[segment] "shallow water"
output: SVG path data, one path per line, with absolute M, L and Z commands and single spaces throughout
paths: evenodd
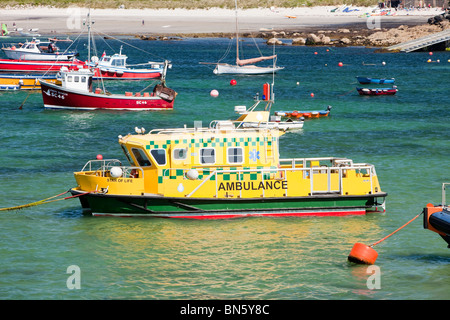
M 303 131 L 283 135 L 280 150 L 282 157 L 338 156 L 375 164 L 383 191 L 389 192 L 386 213 L 352 217 L 306 218 L 252 218 L 212 221 L 194 221 L 130 218 L 95 218 L 83 215 L 77 199 L 64 200 L 19 210 L 0 212 L 0 299 L 269 299 L 274 300 L 325 299 L 329 300 L 450 299 L 450 253 L 438 235 L 422 228 L 421 217 L 401 231 L 375 247 L 379 254 L 376 264 L 380 269 L 381 289 L 369 289 L 367 267 L 348 263 L 346 258 L 355 242 L 370 244 L 389 234 L 419 213 L 427 203 L 441 203 L 441 182 L 450 182 L 448 155 L 449 140 L 448 121 L 450 115 L 448 98 L 449 52 L 435 52 L 432 59 L 441 63 L 427 63 L 429 53 L 391 54 L 375 54 L 373 49 L 280 46 L 276 49 L 279 57 L 278 64 L 286 68 L 275 76 L 276 103 L 273 110 L 322 110 L 332 104 L 331 117 L 306 121 Z M 181 41 L 144 41 L 125 39 L 135 46 L 154 54 L 147 56 L 124 46 L 130 64 L 165 58 L 172 60 L 173 68 L 168 73 L 167 84 L 178 92 L 174 110 L 163 112 L 88 112 L 44 110 L 40 92 L 0 92 L 2 151 L 0 158 L 0 207 L 5 208 L 34 202 L 66 191 L 74 185 L 73 173 L 98 154 L 108 158 L 125 159 L 117 142 L 117 136 L 133 132 L 135 125 L 149 129 L 189 125 L 201 120 L 207 126 L 211 120 L 235 118 L 234 105 L 251 105 L 256 92 L 262 93 L 263 82 L 272 82 L 272 75 L 246 76 L 213 75 L 211 66 L 198 64 L 217 61 L 227 49 L 229 39 L 185 39 Z M 395 77 L 399 91 L 396 96 L 362 97 L 355 91 L 357 75 L 377 77 Z M 138 91 L 149 84 L 143 82 L 107 82 L 110 92 Z M 77 265 L 81 273 L 80 289 L 69 290 L 67 267 Z M 112 40 L 96 42 L 99 52 L 111 53 L 109 45 L 118 50 L 120 44 Z M 246 40 L 243 48 L 248 53 L 253 50 L 252 41 Z M 259 47 L 266 54 L 272 54 L 272 49 L 263 44 Z M 213 99 L 208 93 L 213 89 L 219 90 L 219 97 Z M 78 49 L 85 58 L 85 47 L 81 44 Z M 232 78 L 237 80 L 236 87 L 229 84 Z M 23 109 L 18 108 L 27 99 Z

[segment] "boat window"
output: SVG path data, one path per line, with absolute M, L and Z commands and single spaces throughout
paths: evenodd
M 124 60 L 125 59 L 114 59 L 112 63 L 113 66 L 123 66 L 125 65 Z
M 83 76 L 82 78 L 81 76 L 81 81 L 82 83 L 86 83 L 86 78 L 88 77 Z
M 74 76 L 74 82 L 79 82 L 79 76 Z
M 203 148 L 205 149 L 200 149 L 200 163 L 203 164 L 214 164 L 215 162 L 215 149 L 211 148 Z
M 227 155 L 228 163 L 233 164 L 238 164 L 243 163 L 243 149 L 241 148 L 228 148 L 227 151 Z
M 139 165 L 143 167 L 147 166 L 151 166 L 151 162 L 150 161 L 143 150 L 142 149 L 132 148 L 132 152 L 137 161 Z
M 67 82 L 72 82 L 72 76 L 67 76 Z
M 164 149 L 152 149 L 150 152 L 153 157 L 158 165 L 165 165 L 166 163 L 166 153 Z
M 187 148 L 175 148 L 173 152 L 173 156 L 175 160 L 183 160 L 187 158 Z
M 133 164 L 133 161 L 132 161 L 129 153 L 127 148 L 123 145 L 121 145 L 121 147 L 127 159 L 130 164 Z

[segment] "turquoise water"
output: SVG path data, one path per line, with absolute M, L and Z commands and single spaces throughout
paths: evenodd
M 352 217 L 306 218 L 252 218 L 212 221 L 190 221 L 128 218 L 95 218 L 83 215 L 77 199 L 64 200 L 15 211 L 0 212 L 0 299 L 180 299 L 343 300 L 450 299 L 450 253 L 445 243 L 437 234 L 423 229 L 421 217 L 377 246 L 380 287 L 373 289 L 368 288 L 368 267 L 347 262 L 347 257 L 355 242 L 370 244 L 386 236 L 421 212 L 426 203 L 441 203 L 441 183 L 450 181 L 448 154 L 449 142 L 449 52 L 435 52 L 431 58 L 441 63 L 428 63 L 429 53 L 391 54 L 376 54 L 373 49 L 361 48 L 296 47 L 287 45 L 277 47 L 278 64 L 286 68 L 275 76 L 276 103 L 273 110 L 322 110 L 332 104 L 331 117 L 306 121 L 302 132 L 285 134 L 281 139 L 281 157 L 337 156 L 375 164 L 382 189 L 389 193 L 386 213 Z M 167 57 L 173 64 L 166 81 L 178 94 L 173 112 L 88 112 L 44 110 L 40 92 L 0 92 L 2 150 L 0 161 L 0 207 L 5 208 L 29 203 L 62 193 L 76 185 L 72 174 L 97 155 L 124 160 L 116 136 L 133 132 L 135 125 L 149 129 L 189 125 L 201 120 L 207 126 L 211 120 L 235 118 L 234 105 L 251 105 L 254 94 L 262 91 L 263 82 L 272 82 L 272 75 L 246 76 L 213 75 L 211 66 L 198 64 L 217 61 L 227 49 L 229 39 L 185 39 L 181 41 L 144 41 L 125 39 L 130 43 L 154 54 L 147 56 L 124 46 L 130 64 Z M 399 91 L 396 96 L 362 97 L 355 91 L 357 75 L 377 77 L 395 77 Z M 146 82 L 108 82 L 110 92 L 138 91 L 146 86 Z M 70 265 L 79 267 L 79 289 L 69 289 Z M 119 43 L 110 40 L 96 43 L 99 51 L 119 48 Z M 251 41 L 245 40 L 243 49 L 250 54 L 253 49 Z M 219 90 L 219 97 L 213 99 L 208 93 L 213 89 Z M 78 48 L 82 57 L 87 57 L 82 43 Z M 272 49 L 262 44 L 263 53 L 271 54 Z M 237 80 L 236 87 L 229 84 L 232 78 Z

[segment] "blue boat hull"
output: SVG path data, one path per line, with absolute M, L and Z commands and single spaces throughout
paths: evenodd
M 377 78 L 361 77 L 357 77 L 358 82 L 361 84 L 394 84 L 395 80 L 394 78 L 384 79 Z
M 424 219 L 424 228 L 438 233 L 447 243 L 450 249 L 450 211 L 446 208 L 442 208 L 442 210 L 438 209 L 440 211 L 432 212 L 436 210 L 430 211 L 427 207 L 426 209 Z

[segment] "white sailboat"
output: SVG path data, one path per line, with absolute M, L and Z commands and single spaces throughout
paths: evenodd
M 278 70 L 285 69 L 282 67 L 276 67 L 276 61 L 277 55 L 256 57 L 256 58 L 245 59 L 241 60 L 239 57 L 239 30 L 238 23 L 237 4 L 237 0 L 235 0 L 236 14 L 236 65 L 218 62 L 213 72 L 215 74 L 265 74 L 277 72 Z M 273 60 L 273 65 L 264 67 L 254 65 L 255 63 L 266 60 Z

